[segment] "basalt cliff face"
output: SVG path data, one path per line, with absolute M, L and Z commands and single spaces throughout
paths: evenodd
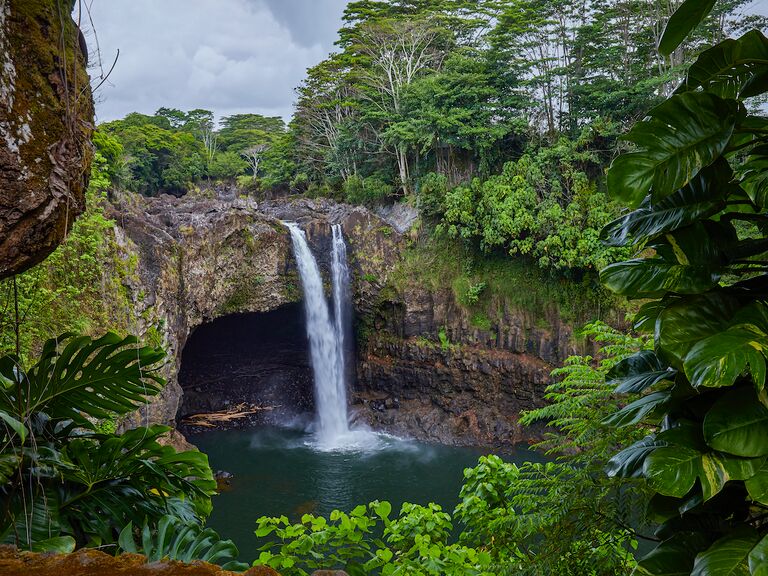
M 132 290 L 141 334 L 168 349 L 169 360 L 164 370 L 168 383 L 163 395 L 131 418 L 127 424 L 170 423 L 189 413 L 220 410 L 238 403 L 291 405 L 300 410 L 311 409 L 311 375 L 301 310 L 301 291 L 288 233 L 281 221 L 301 222 L 326 279 L 330 265 L 331 224 L 341 224 L 348 243 L 353 278 L 357 333 L 351 403 L 352 417 L 377 429 L 443 443 L 500 446 L 527 440 L 537 432 L 518 426 L 519 411 L 540 405 L 550 370 L 576 349 L 572 327 L 562 322 L 555 309 L 533 313 L 514 309 L 502 301 L 493 303 L 495 323 L 486 329 L 473 327 L 469 312 L 458 303 L 450 287 L 433 289 L 414 281 L 395 284 L 391 281 L 412 239 L 408 230 L 409 214 L 385 213 L 383 218 L 367 210 L 323 200 L 278 200 L 259 203 L 238 199 L 216 200 L 163 197 L 155 199 L 126 198 L 114 202 L 118 233 L 124 246 L 137 254 L 139 272 Z M 187 359 L 207 349 L 207 355 L 196 363 L 182 362 L 187 343 Z

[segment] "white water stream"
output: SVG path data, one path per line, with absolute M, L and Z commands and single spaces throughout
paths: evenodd
M 342 448 L 352 440 L 348 424 L 346 378 L 345 337 L 348 331 L 350 299 L 349 288 L 349 273 L 346 256 L 346 247 L 340 226 L 333 226 L 332 275 L 333 286 L 334 316 L 332 320 L 323 288 L 322 278 L 315 258 L 308 245 L 304 231 L 296 223 L 285 223 L 289 228 L 304 295 L 307 334 L 309 339 L 314 380 L 316 411 L 316 438 L 320 447 L 327 449 Z

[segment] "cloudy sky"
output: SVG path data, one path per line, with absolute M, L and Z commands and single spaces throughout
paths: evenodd
M 294 98 L 294 89 L 304 77 L 306 69 L 322 61 L 332 49 L 347 0 L 82 0 L 88 5 L 95 30 L 86 33 L 90 49 L 94 55 L 97 38 L 103 71 L 110 69 L 119 48 L 120 54 L 113 72 L 97 92 L 97 113 L 99 121 L 114 120 L 132 111 L 153 114 L 161 105 L 185 110 L 200 108 L 212 110 L 220 117 L 235 113 L 253 112 L 290 118 Z M 754 0 L 747 10 L 768 15 L 768 0 Z M 95 65 L 91 76 L 98 77 L 102 70 Z
M 219 117 L 234 113 L 253 112 L 290 118 L 294 98 L 293 88 L 304 78 L 306 69 L 323 60 L 332 49 L 347 0 L 87 0 L 98 40 L 102 66 L 106 72 L 112 64 L 119 48 L 120 54 L 113 72 L 97 93 L 97 113 L 99 122 L 120 118 L 132 111 L 151 114 L 162 106 L 184 109 L 203 108 L 215 111 Z M 91 31 L 86 36 L 93 55 L 97 40 Z M 91 71 L 93 77 L 100 76 L 101 70 L 97 65 Z

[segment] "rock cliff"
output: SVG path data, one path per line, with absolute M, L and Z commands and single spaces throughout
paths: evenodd
M 279 397 L 300 408 L 311 408 L 311 378 L 301 316 L 301 293 L 288 233 L 280 220 L 299 221 L 307 231 L 308 240 L 327 278 L 332 224 L 341 224 L 348 242 L 353 279 L 358 339 L 352 400 L 353 417 L 378 429 L 444 443 L 506 445 L 529 439 L 531 432 L 517 425 L 519 411 L 540 405 L 550 369 L 577 350 L 571 326 L 561 320 L 555 308 L 535 312 L 520 310 L 501 299 L 493 300 L 493 323 L 480 329 L 473 325 L 470 312 L 458 302 L 450 287 L 432 288 L 413 278 L 405 283 L 392 282 L 411 240 L 396 227 L 370 211 L 323 200 L 277 200 L 258 204 L 244 200 L 214 200 L 167 197 L 148 199 L 126 196 L 114 203 L 122 243 L 138 255 L 139 273 L 133 291 L 143 334 L 169 350 L 165 394 L 130 420 L 129 425 L 153 422 L 173 423 L 178 415 L 222 408 L 242 402 L 280 404 Z M 212 354 L 185 369 L 186 404 L 180 414 L 182 391 L 178 377 L 186 342 L 196 351 L 210 349 Z M 209 327 L 211 321 L 244 313 L 259 313 L 259 317 L 235 317 L 226 333 Z M 247 342 L 258 331 L 258 343 Z

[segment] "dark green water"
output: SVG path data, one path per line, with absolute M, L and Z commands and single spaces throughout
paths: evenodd
M 439 446 L 369 434 L 346 450 L 324 451 L 313 446 L 311 435 L 295 430 L 271 428 L 270 429 L 215 431 L 190 436 L 190 440 L 209 456 L 211 468 L 232 473 L 231 489 L 214 498 L 214 509 L 208 524 L 224 536 L 235 541 L 244 560 L 256 558 L 259 543 L 253 535 L 257 517 L 286 515 L 295 521 L 306 513 L 327 515 L 334 509 L 349 511 L 357 505 L 375 500 L 389 500 L 396 512 L 404 501 L 420 504 L 437 503 L 450 513 L 459 501 L 458 494 L 463 481 L 463 470 L 474 465 L 487 450 Z M 522 448 L 500 456 L 510 461 L 540 460 L 540 456 Z

